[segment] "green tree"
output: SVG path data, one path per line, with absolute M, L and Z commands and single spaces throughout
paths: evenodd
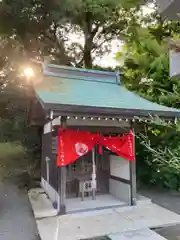
M 109 44 L 115 37 L 120 39 L 124 38 L 124 29 L 126 29 L 132 16 L 137 9 L 137 3 L 140 1 L 136 1 L 112 0 L 77 0 L 73 1 L 69 0 L 64 0 L 61 2 L 62 10 L 62 15 L 64 15 L 65 22 L 70 24 L 74 32 L 80 33 L 83 39 L 84 45 L 76 44 L 76 47 L 78 47 L 79 54 L 76 63 L 81 66 L 82 64 L 86 67 L 91 68 L 93 64 L 93 56 L 102 56 L 103 53 L 109 51 Z
M 144 28 L 142 25 L 138 24 L 128 29 L 128 37 L 125 42 L 123 51 L 122 51 L 117 54 L 117 58 L 123 62 L 122 67 L 124 74 L 123 82 L 128 88 L 137 93 L 150 100 L 166 106 L 180 108 L 180 84 L 179 79 L 169 77 L 169 56 L 167 38 L 172 37 L 175 35 L 178 36 L 179 27 L 179 23 L 171 23 L 158 17 L 154 25 L 150 24 Z M 138 173 L 141 180 L 146 183 L 160 184 L 160 185 L 178 190 L 180 186 L 180 180 L 179 176 L 180 170 L 180 152 L 179 145 L 180 141 L 179 124 L 169 124 L 159 119 L 156 119 L 153 124 L 145 125 L 145 131 L 138 136 L 137 146 L 139 146 L 138 157 L 137 156 L 139 169 Z M 142 145 L 144 146 L 143 151 L 142 150 Z
M 152 32 L 152 28 L 150 29 L 137 27 L 133 29 L 132 40 L 130 39 L 125 43 L 123 51 L 117 54 L 117 59 L 123 61 L 124 78 L 123 79 L 128 88 L 153 101 L 167 106 L 179 108 L 180 106 L 180 100 L 178 90 L 180 86 L 179 78 L 169 78 L 169 54 L 167 40 L 163 38 L 160 42 Z
M 61 35 L 61 31 L 59 30 L 61 25 L 60 21 L 60 6 L 55 3 L 55 1 L 51 1 L 45 2 L 41 0 L 16 0 L 12 1 L 6 0 L 0 1 L 0 30 L 1 36 L 7 37 L 9 42 L 10 38 L 15 43 L 16 49 L 20 58 L 24 61 L 28 61 L 33 58 L 42 60 L 44 56 L 52 56 L 53 54 L 53 59 L 59 63 L 69 65 L 71 60 L 67 56 L 65 50 L 63 39 L 60 35 Z
M 57 62 L 61 64 L 72 64 L 80 66 L 92 67 L 93 57 L 101 54 L 109 50 L 109 44 L 113 38 L 122 38 L 124 30 L 127 26 L 136 9 L 137 3 L 140 1 L 124 0 L 75 0 L 51 1 L 47 3 L 41 0 L 27 0 L 29 1 L 19 0 L 12 1 L 6 0 L 2 0 L 0 4 L 0 32 L 12 37 L 20 43 L 19 50 L 28 58 L 41 58 L 44 56 L 50 56 Z M 79 35 L 82 39 L 82 43 L 76 42 L 73 41 L 74 34 Z

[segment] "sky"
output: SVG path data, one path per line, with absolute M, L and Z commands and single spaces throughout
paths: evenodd
M 99 58 L 97 57 L 95 60 L 95 64 L 99 65 L 103 67 L 107 67 L 109 66 L 114 67 L 118 65 L 118 64 L 115 59 L 116 53 L 122 49 L 123 43 L 118 40 L 112 40 L 111 45 L 111 52 L 107 54 L 106 53 L 103 57 Z

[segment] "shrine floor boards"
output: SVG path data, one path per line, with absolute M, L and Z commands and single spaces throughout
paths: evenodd
M 107 195 L 102 195 L 96 196 L 96 200 L 92 200 L 92 198 L 90 197 L 84 199 L 82 202 L 80 198 L 74 198 L 68 199 L 66 200 L 67 212 L 68 214 L 81 212 L 85 211 L 98 210 L 104 209 L 111 208 L 119 207 L 127 205 L 125 202 L 121 201 L 118 199 L 109 194 L 110 195 L 106 194 Z
M 109 194 L 106 194 L 102 195 L 98 195 L 96 196 L 96 200 L 92 200 L 92 198 L 90 197 L 84 199 L 82 202 L 80 198 L 75 198 L 67 199 L 66 201 L 66 205 L 67 209 L 66 209 L 68 214 L 84 212 L 84 211 L 99 210 L 112 208 L 116 208 L 120 207 L 127 206 L 127 203 L 124 202 L 113 196 Z M 138 201 L 138 205 L 141 204 L 146 204 L 151 202 L 151 199 L 138 195 L 137 197 Z

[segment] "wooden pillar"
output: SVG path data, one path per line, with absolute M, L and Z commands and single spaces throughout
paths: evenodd
M 59 170 L 60 180 L 60 190 L 59 188 L 60 192 L 59 190 L 60 194 L 59 192 L 60 196 L 60 202 L 59 200 L 60 206 L 59 211 L 60 215 L 64 215 L 66 212 L 66 207 L 65 203 L 66 195 L 66 167 L 62 166 L 64 167 L 61 167 L 59 168 L 60 172 Z
M 136 179 L 136 160 L 134 161 L 130 161 L 130 175 L 131 191 L 131 205 L 134 206 L 137 204 L 137 198 L 136 200 L 137 194 Z M 133 137 L 134 145 L 134 150 L 135 151 L 135 139 L 135 135 Z M 136 152 L 134 152 L 134 156 L 135 156 L 135 153 Z M 135 134 L 134 132 L 133 130 L 134 135 Z
M 49 185 L 50 181 L 50 158 L 48 157 L 45 158 L 46 164 L 46 179 Z
M 58 168 L 58 185 L 59 201 L 59 213 L 60 215 L 64 215 L 66 212 L 66 207 L 65 203 L 66 197 L 66 168 L 65 166 Z M 66 127 L 66 117 L 62 117 L 61 120 L 61 127 L 64 128 Z

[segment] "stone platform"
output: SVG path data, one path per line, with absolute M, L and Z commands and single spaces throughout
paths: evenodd
M 150 202 L 147 202 L 147 204 L 140 204 L 136 206 L 126 206 L 116 207 L 109 209 L 99 210 L 87 212 L 72 214 L 61 216 L 56 216 L 57 212 L 52 206 L 48 198 L 44 201 L 40 198 L 45 195 L 41 194 L 41 197 L 37 197 L 35 200 L 31 195 L 30 199 L 36 219 L 38 227 L 39 232 L 42 240 L 50 240 L 48 239 L 57 240 L 75 240 L 84 239 L 101 236 L 110 236 L 115 238 L 111 240 L 116 240 L 118 235 L 122 237 L 122 240 L 127 240 L 127 234 L 121 235 L 128 232 L 137 231 L 144 231 L 141 229 L 155 228 L 173 225 L 180 224 L 180 215 L 174 213 L 168 210 Z M 159 238 L 150 238 L 153 239 L 157 239 Z M 160 239 L 163 240 L 162 236 Z M 49 217 L 45 216 L 49 215 Z M 155 234 L 154 232 L 151 234 Z
M 144 229 L 133 231 L 129 231 L 124 233 L 114 234 L 107 236 L 112 240 L 165 240 L 165 238 L 159 235 L 153 231 L 147 228 L 145 229 Z
M 33 189 L 28 192 L 28 194 L 30 202 L 31 203 L 35 218 L 37 219 L 49 217 L 57 216 L 57 210 L 53 208 L 52 204 L 48 197 L 45 193 L 43 189 L 41 188 L 36 188 L 38 189 Z

